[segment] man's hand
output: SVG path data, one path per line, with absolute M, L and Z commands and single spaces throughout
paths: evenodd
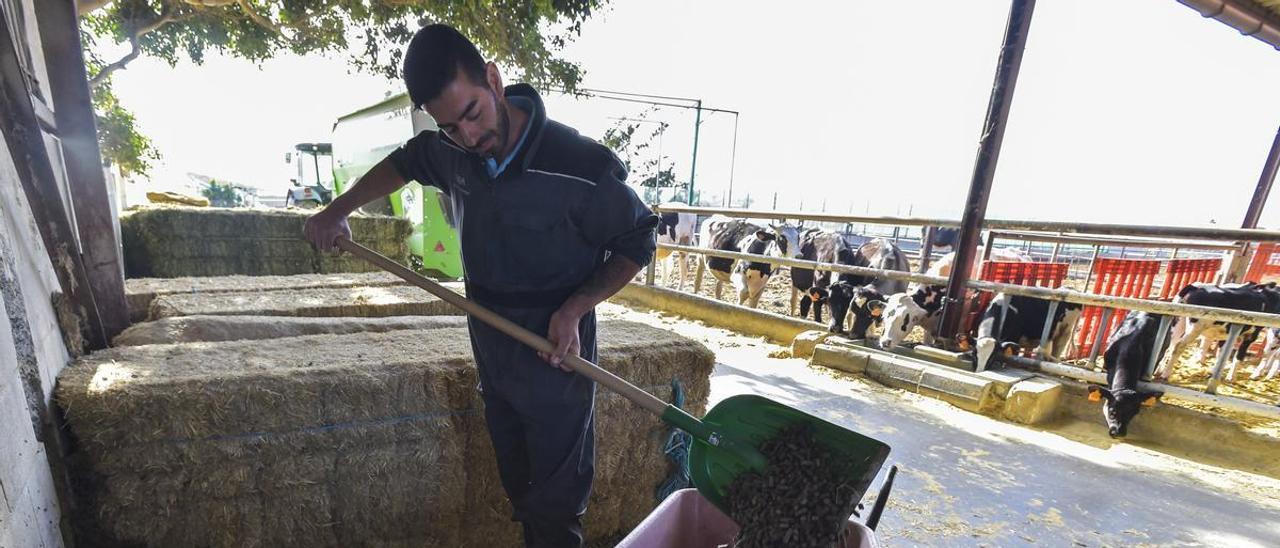
M 556 348 L 555 353 L 549 354 L 538 352 L 539 356 L 553 366 L 557 367 L 566 372 L 574 371 L 563 361 L 569 354 L 580 355 L 581 348 L 578 328 L 583 315 L 562 307 L 553 314 L 549 324 L 547 338 Z
M 304 235 L 316 250 L 323 252 L 330 252 L 336 250 L 336 241 L 340 238 L 352 238 L 346 215 L 339 216 L 330 212 L 326 209 L 309 217 L 306 221 L 304 227 Z

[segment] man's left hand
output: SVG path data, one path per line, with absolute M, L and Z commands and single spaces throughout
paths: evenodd
M 555 353 L 549 354 L 538 352 L 539 356 L 553 366 L 557 367 L 566 372 L 574 371 L 563 361 L 569 354 L 580 355 L 579 324 L 583 316 L 562 308 L 554 313 L 550 319 L 547 336 L 548 340 L 556 347 Z

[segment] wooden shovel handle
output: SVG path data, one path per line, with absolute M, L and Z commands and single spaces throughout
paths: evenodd
M 392 260 L 368 248 L 345 238 L 339 238 L 336 243 L 338 248 L 361 258 L 423 289 L 462 310 L 469 315 L 491 326 L 540 352 L 553 353 L 556 347 L 544 337 L 538 335 Z M 569 354 L 563 361 L 576 372 L 587 377 L 624 397 L 656 415 L 662 416 L 668 407 L 667 403 L 633 385 L 625 380 L 574 354 Z

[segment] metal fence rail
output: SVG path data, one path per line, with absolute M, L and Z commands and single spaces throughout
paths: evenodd
M 1268 314 L 1125 297 L 1105 296 L 1065 289 L 1053 289 L 970 279 L 966 286 L 972 289 L 1006 293 L 1049 300 L 1118 309 L 1143 311 L 1152 313 L 1188 317 L 1213 321 L 1280 328 L 1280 314 Z M 945 285 L 948 278 L 917 273 L 885 270 L 873 268 L 760 255 L 669 244 L 658 244 L 659 248 L 680 252 L 823 271 L 871 276 L 931 285 Z
M 1280 231 L 1257 229 L 1226 229 L 1166 226 L 1129 225 L 1098 223 L 1079 223 L 1073 222 L 987 219 L 983 224 L 983 228 L 994 230 L 1048 232 L 1084 234 L 1134 236 L 1260 242 L 1280 242 Z M 664 205 L 653 208 L 659 212 L 682 212 L 703 215 L 723 215 L 733 217 L 780 220 L 801 219 L 818 222 L 875 224 L 909 226 L 958 227 L 960 221 L 948 219 L 894 216 L 876 216 L 720 208 Z

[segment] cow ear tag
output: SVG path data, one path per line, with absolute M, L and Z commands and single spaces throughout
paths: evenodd
M 1158 398 L 1157 396 L 1150 396 L 1144 400 L 1141 405 L 1145 407 L 1153 407 L 1157 404 Z
M 1100 390 L 1092 389 L 1094 390 L 1089 390 L 1088 395 L 1088 400 L 1092 402 L 1100 402 L 1102 398 Z

